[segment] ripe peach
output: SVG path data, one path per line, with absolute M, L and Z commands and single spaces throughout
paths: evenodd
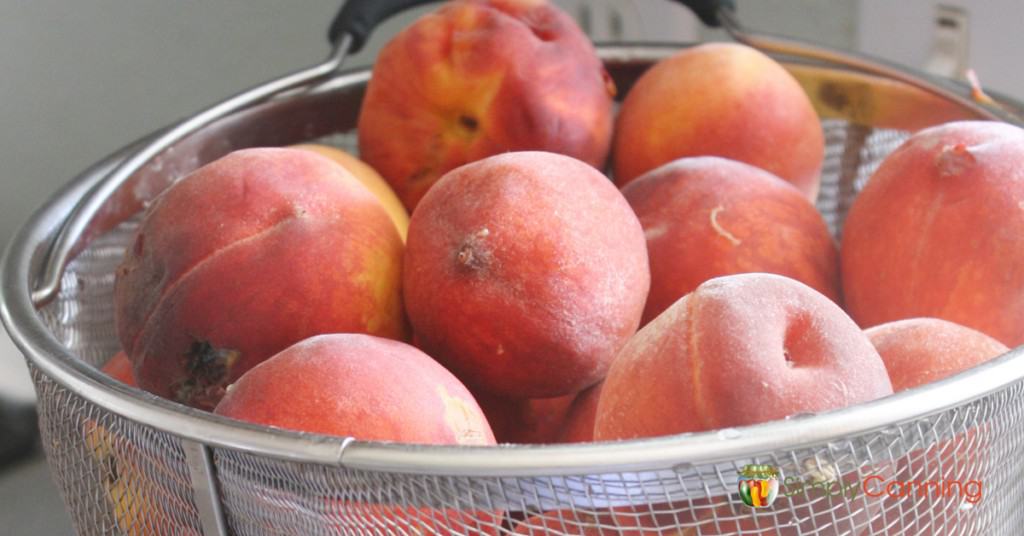
M 778 275 L 754 273 L 720 277 L 705 282 L 638 332 L 619 353 L 607 375 L 599 402 L 594 435 L 597 440 L 659 436 L 760 423 L 803 412 L 820 412 L 886 396 L 893 391 L 881 359 L 857 325 L 833 302 L 800 282 Z
M 513 399 L 477 393 L 475 397 L 483 410 L 498 443 L 531 444 L 542 444 L 555 443 L 566 418 L 569 407 L 575 399 L 575 395 L 540 399 Z
M 601 380 L 615 353 L 637 328 L 649 287 L 649 272 L 642 228 L 619 191 L 595 168 L 567 156 L 541 152 L 520 152 L 495 156 L 455 169 L 440 180 L 412 215 L 405 264 L 404 295 L 409 317 L 422 347 L 472 387 L 502 397 L 545 398 L 573 394 Z
M 651 290 L 645 308 L 643 323 L 649 322 L 673 303 L 712 277 L 748 272 L 770 272 L 797 279 L 838 302 L 839 296 L 838 248 L 820 214 L 796 188 L 767 172 L 743 163 L 716 157 L 696 157 L 679 159 L 647 173 L 621 189 L 644 227 L 651 270 Z
M 932 318 L 915 318 L 878 325 L 865 331 L 885 362 L 895 391 L 900 391 L 945 378 L 1003 354 L 1009 350 L 1005 345 L 978 331 L 944 320 Z M 915 450 L 900 460 L 897 482 L 938 482 L 942 485 L 957 481 L 958 491 L 972 479 L 977 481 L 982 478 L 990 456 L 985 444 L 983 429 L 972 428 L 930 445 L 926 450 Z M 958 525 L 951 520 L 946 526 L 940 522 L 959 509 L 961 499 L 956 496 L 943 496 L 940 488 L 917 488 L 907 497 L 884 496 L 888 517 L 878 521 L 883 525 L 895 522 L 902 510 L 905 523 L 919 531 L 934 532 L 942 527 L 948 532 Z M 879 529 L 880 534 L 898 534 L 903 525 L 896 523 L 889 532 Z M 886 480 L 874 486 L 881 492 L 890 482 Z M 906 487 L 898 489 L 897 494 L 906 492 Z
M 884 361 L 895 392 L 936 381 L 952 375 L 999 356 L 1009 351 L 1005 345 L 978 331 L 944 320 L 932 318 L 915 318 L 887 323 L 865 330 L 866 334 Z
M 133 375 L 132 363 L 124 352 L 118 352 L 105 363 L 100 370 L 112 378 L 130 386 L 136 387 L 137 385 Z
M 740 44 L 710 43 L 684 50 L 660 62 L 643 74 L 625 98 L 617 121 L 613 153 L 615 180 L 620 186 L 661 165 L 684 156 L 714 155 L 741 161 L 766 170 L 792 183 L 812 201 L 817 197 L 824 154 L 824 138 L 820 123 L 811 103 L 799 84 L 781 65 L 757 50 Z
M 363 161 L 340 149 L 324 145 L 310 144 L 295 145 L 295 148 L 307 150 L 326 156 L 342 166 L 364 186 L 370 190 L 380 201 L 395 225 L 403 241 L 406 239 L 409 220 L 409 215 L 401 201 L 379 173 Z
M 603 383 L 598 383 L 577 395 L 569 407 L 557 441 L 561 443 L 576 443 L 593 441 L 594 424 Z
M 1011 347 L 1024 343 L 1024 271 L 1017 267 L 1024 265 L 1024 183 L 1019 164 L 1024 161 L 1024 129 L 995 122 L 964 121 L 921 130 L 885 159 L 851 206 L 844 228 L 841 249 L 841 268 L 844 294 L 850 315 L 864 327 L 912 317 L 936 317 L 976 329 Z
M 324 157 L 299 149 L 268 149 L 239 150 L 197 170 L 164 192 L 149 210 L 115 277 L 115 320 L 122 346 L 132 361 L 139 386 L 161 396 L 201 408 L 213 408 L 227 386 L 253 366 L 294 343 L 319 333 L 362 332 L 402 339 L 405 335 L 400 286 L 403 245 L 397 231 L 378 201 L 339 166 Z
M 259 424 L 300 431 L 349 437 L 367 441 L 394 441 L 423 444 L 494 445 L 495 440 L 483 413 L 470 393 L 453 375 L 424 353 L 405 343 L 363 334 L 333 334 L 316 336 L 293 345 L 249 370 L 230 388 L 215 410 L 217 414 Z M 461 529 L 468 525 L 478 529 L 474 534 L 497 534 L 501 512 L 477 512 L 364 502 L 328 497 L 326 501 L 329 508 L 344 510 L 353 523 L 337 526 L 339 533 L 392 532 L 419 534 L 466 534 Z
M 359 148 L 363 159 L 380 172 L 411 211 L 430 187 L 447 171 L 484 157 L 510 151 L 543 150 L 570 155 L 601 169 L 605 164 L 611 140 L 614 87 L 587 37 L 567 14 L 544 0 L 451 1 L 402 31 L 384 47 L 377 58 L 358 121 Z
M 216 414 L 269 426 L 330 435 L 348 436 L 367 441 L 394 441 L 427 444 L 489 445 L 495 442 L 487 421 L 472 395 L 455 377 L 427 355 L 405 343 L 363 334 L 332 334 L 313 337 L 296 344 L 251 369 L 232 385 L 215 410 Z
M 156 534 L 179 534 L 183 536 L 198 536 L 197 532 L 175 513 L 190 507 L 184 499 L 167 492 L 166 483 L 177 478 L 175 471 L 167 464 L 155 459 L 153 452 L 140 446 L 115 422 L 104 425 L 91 418 L 85 418 L 82 424 L 82 445 L 90 459 L 85 460 L 90 468 L 86 470 L 97 479 L 105 499 L 94 499 L 105 502 L 116 527 L 110 526 L 109 530 L 127 536 L 148 536 Z

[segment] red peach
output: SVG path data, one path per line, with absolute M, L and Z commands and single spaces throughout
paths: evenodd
M 124 352 L 118 352 L 104 364 L 100 370 L 112 378 L 130 386 L 136 387 L 137 385 L 134 376 L 131 362 Z
M 850 315 L 864 327 L 912 317 L 933 317 L 951 321 L 987 334 L 1013 348 L 1024 341 L 1024 263 L 1024 175 L 1020 172 L 1024 156 L 1024 129 L 998 122 L 965 121 L 950 123 L 918 132 L 884 160 L 852 205 L 844 226 L 841 248 L 841 269 L 844 295 Z
M 294 430 L 349 437 L 367 441 L 395 441 L 424 444 L 493 445 L 495 440 L 483 413 L 470 393 L 453 375 L 428 356 L 412 346 L 397 341 L 360 334 L 334 334 L 313 337 L 292 346 L 251 369 L 232 385 L 215 410 L 217 414 L 259 424 Z M 329 507 L 350 511 L 345 517 L 359 516 L 361 523 L 336 527 L 343 532 L 375 528 L 435 534 L 463 534 L 462 528 L 468 525 L 480 528 L 480 534 L 496 534 L 501 512 L 465 512 L 453 509 L 436 509 L 328 499 Z
M 839 298 L 838 248 L 821 216 L 814 207 L 796 188 L 767 172 L 743 163 L 716 157 L 695 157 L 679 159 L 649 172 L 624 187 L 622 191 L 636 213 L 645 231 L 651 270 L 651 290 L 645 308 L 643 323 L 648 322 L 700 284 L 713 277 L 748 272 L 769 272 L 797 279 L 837 302 Z
M 490 424 L 498 443 L 529 444 L 547 444 L 556 442 L 570 406 L 575 399 L 575 395 L 541 399 L 512 399 L 477 393 L 475 396 Z
M 712 155 L 738 160 L 768 171 L 792 183 L 812 201 L 817 197 L 824 154 L 824 134 L 812 104 L 797 81 L 779 64 L 759 51 L 744 45 L 728 43 L 710 43 L 684 50 L 658 63 L 640 77 L 623 102 L 616 127 L 613 155 L 616 182 L 621 186 L 649 171 L 680 157 Z
M 599 168 L 604 166 L 611 141 L 613 85 L 587 36 L 565 12 L 543 0 L 452 1 L 403 30 L 381 50 L 374 67 L 358 121 L 359 149 L 364 160 L 384 175 L 410 211 L 444 173 L 468 162 L 509 151 L 540 150 L 567 154 Z
M 649 286 L 649 272 L 642 228 L 620 192 L 596 169 L 570 157 L 544 152 L 521 152 L 494 156 L 456 169 L 441 179 L 416 209 L 411 219 L 405 263 L 404 295 L 409 317 L 422 347 L 472 387 L 491 394 L 515 398 L 549 398 L 575 393 L 601 380 L 616 352 L 637 329 Z
M 672 306 L 637 333 L 620 352 L 609 370 L 599 402 L 594 435 L 597 440 L 659 436 L 754 424 L 782 418 L 796 413 L 827 411 L 886 396 L 893 392 L 882 360 L 861 330 L 835 303 L 800 282 L 773 274 L 742 274 L 711 279 Z
M 334 147 L 315 144 L 302 144 L 293 147 L 321 154 L 329 158 L 343 167 L 364 186 L 376 196 L 394 223 L 403 241 L 406 239 L 409 220 L 409 215 L 405 207 L 383 177 L 369 165 L 349 153 Z
M 320 333 L 361 332 L 397 338 L 405 337 L 400 285 L 403 244 L 393 224 L 375 197 L 335 162 L 302 149 L 264 149 L 240 150 L 200 168 L 164 192 L 150 208 L 115 278 L 115 320 L 122 346 L 133 363 L 136 380 L 144 390 L 199 408 L 213 408 L 224 388 L 251 367 L 296 342 Z
M 330 435 L 348 436 L 367 441 L 393 441 L 428 444 L 494 445 L 494 437 L 483 414 L 472 395 L 453 375 L 424 353 L 405 343 L 363 334 L 334 334 L 317 336 L 298 343 L 254 367 L 233 384 L 215 410 L 217 414 L 269 426 Z
M 576 443 L 593 441 L 594 424 L 596 417 L 598 404 L 604 382 L 597 384 L 578 394 L 568 409 L 557 443 Z
M 915 318 L 878 325 L 865 331 L 885 363 L 896 392 L 945 378 L 1010 351 L 1005 345 L 978 331 L 944 320 L 932 318 Z M 980 483 L 989 454 L 983 446 L 985 433 L 978 428 L 972 428 L 931 445 L 925 450 L 915 450 L 900 460 L 896 482 L 939 482 L 940 486 L 955 485 L 957 491 L 976 484 L 980 495 L 982 483 L 969 484 L 972 479 Z M 905 528 L 913 528 L 919 532 L 952 531 L 959 526 L 952 518 L 947 525 L 942 521 L 958 510 L 962 501 L 960 496 L 943 496 L 941 488 L 925 488 L 925 494 L 920 494 L 921 488 L 911 489 L 911 495 L 903 497 L 884 496 L 886 510 L 891 513 L 874 524 L 880 534 L 897 534 Z M 888 480 L 876 485 L 880 491 L 890 484 Z M 887 531 L 881 528 L 893 524 Z
M 1005 345 L 978 331 L 944 320 L 932 318 L 915 318 L 887 323 L 865 330 L 866 334 L 884 361 L 895 392 L 925 384 L 942 379 L 999 356 L 1009 351 Z

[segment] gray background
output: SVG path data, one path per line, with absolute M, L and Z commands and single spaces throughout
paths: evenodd
M 0 0 L 0 246 L 47 196 L 99 157 L 142 135 L 242 89 L 321 59 L 328 52 L 323 32 L 341 0 L 77 0 Z M 924 64 L 931 43 L 934 0 L 738 0 L 740 16 L 751 27 L 840 47 L 859 49 L 916 66 Z M 971 62 L 988 85 L 1019 95 L 1024 94 L 1024 73 L 1014 68 L 1022 43 L 1020 28 L 1024 27 L 1019 0 L 987 0 L 971 5 Z M 69 533 L 68 521 L 38 456 L 13 468 L 0 468 L 0 535 Z M 574 14 L 584 2 L 594 10 L 616 8 L 628 16 L 621 38 L 653 40 L 723 38 L 720 33 L 703 31 L 682 8 L 653 0 L 558 0 Z M 4 334 L 0 334 L 0 394 L 25 399 L 32 397 L 21 359 Z M 382 41 L 410 19 L 411 15 L 389 23 L 351 64 L 367 64 Z M 612 37 L 605 28 L 592 28 L 595 37 Z M 967 0 L 949 0 L 948 4 L 969 6 Z

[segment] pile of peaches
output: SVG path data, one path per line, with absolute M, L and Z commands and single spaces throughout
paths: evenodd
M 849 406 L 943 378 L 1003 354 L 1024 339 L 1024 129 L 995 122 L 954 122 L 920 130 L 883 162 L 851 207 L 839 244 L 814 206 L 825 148 L 820 119 L 797 81 L 773 59 L 740 44 L 708 44 L 682 50 L 645 71 L 615 111 L 616 89 L 591 44 L 568 15 L 538 0 L 455 0 L 421 18 L 391 40 L 375 63 L 358 122 L 359 157 L 321 146 L 245 149 L 205 165 L 171 186 L 150 206 L 115 278 L 116 328 L 124 351 L 104 367 L 110 374 L 158 396 L 225 416 L 274 427 L 369 440 L 432 444 L 557 443 L 639 438 L 740 426 Z

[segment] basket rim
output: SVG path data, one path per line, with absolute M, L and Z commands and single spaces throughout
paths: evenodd
M 28 361 L 47 377 L 107 411 L 165 433 L 218 448 L 225 448 L 279 459 L 382 472 L 471 476 L 544 476 L 670 468 L 682 463 L 693 464 L 745 459 L 764 453 L 845 439 L 932 415 L 1005 390 L 1024 379 L 1024 344 L 991 361 L 948 378 L 873 401 L 818 414 L 723 430 L 651 438 L 566 445 L 503 445 L 495 447 L 444 446 L 373 442 L 270 428 L 233 420 L 191 408 L 121 384 L 76 358 L 49 332 L 32 303 L 31 286 L 38 276 L 42 248 L 60 228 L 78 199 L 139 147 L 156 136 L 156 132 L 113 153 L 80 174 L 41 206 L 10 240 L 0 264 L 0 316 L 14 342 Z M 648 43 L 645 47 L 666 48 Z

